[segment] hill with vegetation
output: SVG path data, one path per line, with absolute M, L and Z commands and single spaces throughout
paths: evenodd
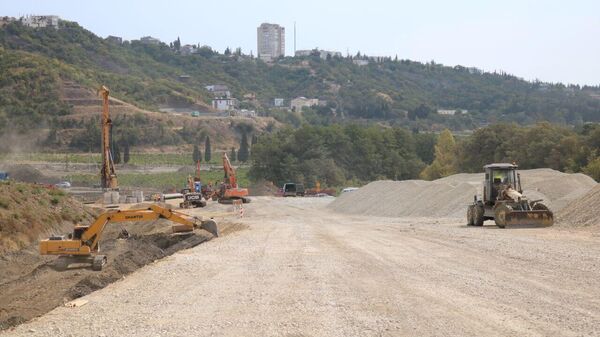
M 529 124 L 539 121 L 578 125 L 592 121 L 600 121 L 600 88 L 525 81 L 509 74 L 483 72 L 473 68 L 444 66 L 435 62 L 423 63 L 390 58 L 376 59 L 362 55 L 320 58 L 317 54 L 305 57 L 283 58 L 272 64 L 267 64 L 238 50 L 221 54 L 208 47 L 197 46 L 196 52 L 190 55 L 181 54 L 179 40 L 174 43 L 147 44 L 137 40 L 114 43 L 99 37 L 74 22 L 60 21 L 60 28 L 28 28 L 15 21 L 0 28 L 0 69 L 3 74 L 0 84 L 0 126 L 22 129 L 48 127 L 54 118 L 72 113 L 71 108 L 61 100 L 61 83 L 66 80 L 93 89 L 104 83 L 111 88 L 114 97 L 142 108 L 156 111 L 160 107 L 192 107 L 202 110 L 210 104 L 210 96 L 204 87 L 211 84 L 226 84 L 235 97 L 241 98 L 248 93 L 257 98 L 242 102 L 242 108 L 249 108 L 297 126 L 305 122 L 312 124 L 327 124 L 350 121 L 379 121 L 423 130 L 470 129 L 493 122 L 506 121 Z M 273 98 L 291 99 L 298 96 L 313 97 L 323 100 L 326 105 L 294 113 L 272 108 Z M 466 112 L 453 116 L 438 115 L 440 109 Z M 172 143 L 186 142 L 176 138 Z

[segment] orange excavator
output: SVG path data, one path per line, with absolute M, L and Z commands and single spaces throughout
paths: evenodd
M 226 153 L 223 153 L 223 157 L 224 181 L 219 187 L 219 188 L 215 193 L 212 200 L 216 199 L 219 203 L 226 204 L 231 204 L 235 200 L 240 200 L 244 203 L 250 203 L 251 199 L 247 197 L 249 195 L 248 189 L 244 188 L 240 188 L 237 183 L 237 178 L 235 170 L 231 164 L 228 157 Z
M 60 257 L 54 265 L 60 270 L 67 269 L 70 263 L 84 263 L 91 264 L 93 270 L 100 271 L 107 262 L 107 256 L 99 254 L 100 248 L 99 243 L 106 225 L 112 223 L 146 221 L 152 221 L 162 218 L 178 224 L 171 227 L 174 233 L 188 233 L 200 228 L 206 230 L 218 238 L 219 234 L 217 223 L 213 220 L 194 217 L 156 205 L 151 205 L 145 209 L 115 210 L 110 210 L 102 214 L 89 226 L 76 225 L 71 233 L 67 236 L 52 236 L 47 239 L 40 241 L 39 248 L 41 255 L 56 255 Z

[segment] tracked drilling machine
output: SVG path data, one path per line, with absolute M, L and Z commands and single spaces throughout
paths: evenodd
M 205 207 L 207 204 L 205 199 L 204 201 L 203 185 L 200 179 L 200 161 L 197 161 L 196 172 L 195 177 L 188 176 L 187 183 L 187 188 L 182 191 L 184 201 L 180 203 L 180 208 Z
M 102 157 L 101 180 L 101 185 L 104 190 L 118 190 L 118 184 L 110 143 L 112 124 L 109 112 L 109 89 L 103 85 L 98 92 L 103 100 L 103 106 L 101 123 L 102 137 Z
M 497 163 L 484 166 L 485 174 L 482 199 L 475 195 L 473 204 L 469 205 L 467 211 L 467 225 L 482 226 L 485 220 L 494 220 L 497 226 L 501 228 L 508 226 L 549 226 L 553 225 L 553 213 L 539 200 L 529 200 L 523 193 L 521 185 L 520 176 L 516 171 L 518 166 L 516 164 L 502 163 Z
M 145 209 L 117 210 L 110 210 L 102 214 L 89 226 L 77 225 L 69 236 L 53 236 L 40 242 L 39 249 L 41 255 L 59 255 L 56 265 L 59 269 L 66 269 L 71 263 L 86 263 L 91 264 L 93 270 L 99 271 L 107 262 L 107 257 L 100 254 L 100 247 L 99 243 L 106 225 L 113 223 L 157 220 L 162 218 L 179 224 L 172 227 L 173 233 L 186 233 L 191 232 L 196 228 L 201 228 L 218 237 L 219 233 L 216 222 L 211 219 L 205 220 L 194 217 L 156 205 L 152 205 Z

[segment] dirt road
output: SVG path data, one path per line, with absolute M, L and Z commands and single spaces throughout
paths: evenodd
M 600 236 L 590 232 L 580 233 L 546 229 L 521 229 L 501 230 L 489 225 L 482 228 L 470 228 L 455 220 L 370 218 L 333 213 L 325 207 L 329 200 L 316 198 L 294 199 L 256 198 L 247 208 L 243 222 L 248 228 L 181 252 L 141 269 L 124 279 L 85 297 L 90 303 L 78 308 L 61 307 L 15 329 L 2 332 L 2 336 L 270 336 L 399 336 L 403 335 L 460 336 L 537 336 L 600 335 Z

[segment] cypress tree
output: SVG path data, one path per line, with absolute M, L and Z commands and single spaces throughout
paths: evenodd
M 240 142 L 240 146 L 239 150 L 237 154 L 238 158 L 238 160 L 242 162 L 246 162 L 248 160 L 249 156 L 249 146 L 247 136 L 248 135 L 244 132 L 242 135 L 242 137 Z
M 128 163 L 130 159 L 130 150 L 129 143 L 125 143 L 124 148 L 124 152 L 123 161 L 124 163 Z
M 205 152 L 204 154 L 205 162 L 210 162 L 211 158 L 211 145 L 209 136 L 206 136 L 205 143 Z
M 193 163 L 196 164 L 200 159 L 201 154 L 200 153 L 198 146 L 199 145 L 194 145 L 193 152 L 192 157 L 193 155 Z

